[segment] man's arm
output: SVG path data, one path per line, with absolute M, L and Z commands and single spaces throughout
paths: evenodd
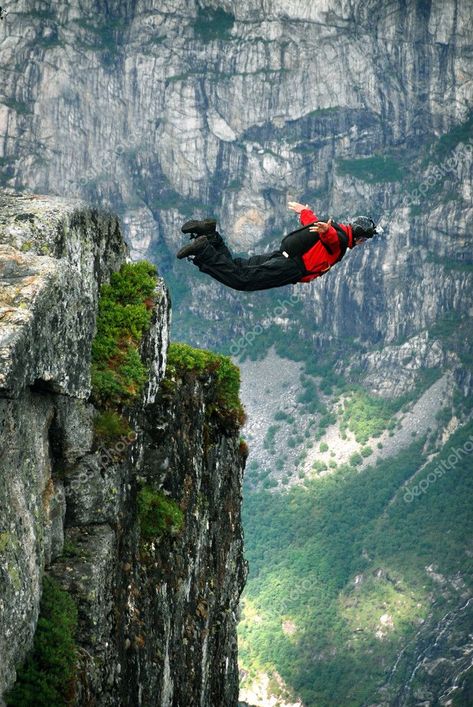
M 294 211 L 299 215 L 300 221 L 303 226 L 311 224 L 319 220 L 318 219 L 314 212 L 309 208 L 307 204 L 304 205 L 298 202 L 288 202 L 288 208 Z
M 339 236 L 336 230 L 332 225 L 332 220 L 330 219 L 327 223 L 323 222 L 319 222 L 309 229 L 312 232 L 317 232 L 319 235 L 320 241 L 326 246 L 328 251 L 332 254 L 336 248 L 340 248 L 340 243 Z

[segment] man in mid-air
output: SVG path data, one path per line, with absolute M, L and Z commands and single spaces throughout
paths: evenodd
M 233 257 L 216 228 L 216 221 L 211 219 L 200 221 L 192 220 L 185 223 L 181 229 L 183 233 L 190 234 L 191 241 L 177 252 L 177 258 L 181 259 L 193 256 L 193 263 L 202 271 L 227 286 L 237 290 L 250 291 L 269 289 L 299 282 L 307 282 L 328 272 L 333 265 L 341 260 L 347 251 L 373 237 L 377 231 L 373 219 L 364 216 L 356 217 L 350 224 L 338 224 L 331 219 L 327 222 L 321 222 L 308 206 L 295 202 L 289 202 L 287 207 L 299 215 L 302 227 L 284 237 L 279 250 L 245 259 Z

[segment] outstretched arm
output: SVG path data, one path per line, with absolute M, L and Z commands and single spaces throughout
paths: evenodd
M 313 223 L 318 220 L 318 219 L 314 212 L 309 208 L 307 204 L 302 204 L 298 202 L 294 202 L 290 201 L 288 204 L 288 208 L 293 211 L 299 214 L 301 223 L 303 225 L 307 225 Z

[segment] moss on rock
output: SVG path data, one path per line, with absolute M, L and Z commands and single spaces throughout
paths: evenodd
M 49 707 L 69 704 L 73 689 L 76 661 L 75 635 L 77 626 L 77 608 L 69 594 L 63 590 L 55 580 L 45 576 L 43 584 L 43 593 L 40 606 L 40 612 L 32 650 L 23 665 L 18 671 L 16 683 L 6 696 L 7 707 Z
M 209 411 L 217 413 L 227 424 L 239 427 L 245 422 L 245 413 L 239 398 L 240 380 L 240 370 L 228 357 L 205 350 L 197 349 L 183 343 L 173 343 L 169 345 L 166 379 L 165 385 L 172 386 L 172 380 L 187 373 L 192 373 L 197 375 L 208 374 L 214 374 L 216 381 L 216 397 L 215 406 Z
M 140 394 L 148 377 L 148 371 L 141 358 L 140 347 L 143 334 L 149 328 L 154 304 L 153 294 L 156 286 L 157 274 L 155 266 L 145 260 L 135 263 L 127 263 L 111 276 L 110 283 L 102 286 L 97 321 L 97 332 L 92 345 L 92 395 L 96 402 L 107 407 L 131 402 Z

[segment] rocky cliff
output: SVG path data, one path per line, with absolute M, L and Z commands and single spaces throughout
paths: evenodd
M 70 704 L 233 705 L 238 699 L 236 628 L 238 599 L 247 573 L 242 557 L 240 498 L 244 459 L 238 433 L 238 424 L 218 395 L 220 360 L 197 368 L 175 356 L 166 372 L 170 307 L 165 284 L 158 277 L 150 302 L 151 318 L 140 345 L 140 355 L 148 373 L 139 395 L 122 407 L 120 416 L 103 408 L 91 394 L 91 346 L 96 327 L 100 288 L 124 263 L 128 252 L 116 217 L 80 203 L 55 198 L 9 194 L 0 198 L 0 355 L 1 465 L 0 478 L 0 694 L 6 695 L 33 643 L 46 576 L 55 582 L 57 590 L 70 596 L 78 609 L 78 625 L 74 640 L 74 670 L 67 687 Z M 43 685 L 33 683 L 35 704 L 51 704 Z M 124 424 L 122 430 L 103 429 L 106 411 Z M 9 693 L 8 704 L 30 704 Z
M 397 412 L 391 430 L 384 429 L 380 439 L 365 438 L 381 461 L 402 451 L 417 433 L 429 439 L 418 460 L 418 469 L 435 457 L 471 413 L 473 343 L 471 335 L 472 246 L 472 61 L 470 33 L 473 5 L 466 0 L 353 1 L 193 0 L 92 3 L 85 0 L 50 5 L 32 0 L 19 0 L 0 27 L 2 72 L 0 76 L 1 184 L 81 197 L 100 204 L 110 204 L 122 217 L 134 253 L 152 258 L 166 275 L 175 303 L 174 328 L 185 339 L 253 358 L 266 357 L 260 367 L 244 363 L 253 459 L 257 466 L 250 486 L 294 484 L 315 465 L 343 464 L 363 447 L 352 437 L 345 438 L 333 420 L 339 405 L 330 385 L 321 391 L 318 384 L 343 376 L 349 386 L 359 385 L 366 395 L 393 404 L 408 397 L 413 409 Z M 273 248 L 283 232 L 295 226 L 285 207 L 289 198 L 310 202 L 318 213 L 347 221 L 356 213 L 369 213 L 384 226 L 384 237 L 352 253 L 324 278 L 290 292 L 248 294 L 230 292 L 173 258 L 179 244 L 179 225 L 187 216 L 216 214 L 222 233 L 236 250 Z M 402 655 L 411 659 L 403 675 L 390 655 L 382 668 L 401 682 L 409 678 L 425 645 L 438 646 L 434 627 L 442 625 L 440 614 L 425 624 L 425 637 Z M 338 674 L 334 645 L 324 653 L 317 645 L 313 651 Z M 314 389 L 329 413 L 322 416 L 309 407 Z M 464 598 L 452 593 L 452 615 L 463 616 Z M 300 382 L 302 362 L 310 364 L 315 378 Z M 470 552 L 464 537 L 454 551 L 458 558 Z M 456 672 L 448 667 L 445 680 L 455 687 Z M 438 544 L 424 564 L 430 567 L 443 541 Z M 418 699 L 438 699 L 440 689 L 427 698 L 420 687 Z M 318 432 L 331 449 L 321 453 Z M 423 565 L 421 583 L 432 580 Z M 371 701 L 383 699 L 373 690 Z M 447 564 L 445 574 L 457 572 Z
M 300 290 L 308 322 L 307 340 L 327 346 L 357 339 L 369 347 L 411 339 L 421 359 L 430 354 L 415 336 L 451 309 L 464 314 L 470 307 L 461 295 L 464 264 L 468 262 L 468 231 L 471 218 L 471 151 L 462 150 L 471 129 L 451 131 L 468 120 L 472 102 L 470 38 L 472 4 L 462 0 L 445 3 L 416 0 L 387 7 L 383 2 L 356 3 L 242 2 L 177 2 L 168 7 L 154 2 L 113 3 L 97 7 L 86 2 L 57 3 L 52 7 L 20 0 L 0 26 L 2 68 L 0 80 L 1 170 L 3 185 L 82 197 L 109 204 L 122 215 L 134 253 L 147 255 L 158 262 L 183 305 L 176 310 L 175 325 L 198 342 L 220 345 L 254 326 L 261 318 L 261 308 L 247 305 L 248 296 L 228 292 L 180 265 L 177 272 L 171 261 L 178 245 L 178 227 L 184 215 L 216 212 L 222 231 L 236 249 L 263 248 L 292 225 L 285 206 L 289 197 L 311 202 L 318 212 L 346 219 L 361 210 L 383 220 L 388 240 L 355 254 L 337 269 L 342 277 L 331 277 Z M 271 311 L 272 298 L 257 298 L 271 307 L 267 317 L 278 328 L 284 325 Z M 226 328 L 218 311 L 238 313 Z M 446 273 L 438 264 L 447 256 L 456 266 Z M 377 363 L 368 358 L 364 360 L 371 372 Z

